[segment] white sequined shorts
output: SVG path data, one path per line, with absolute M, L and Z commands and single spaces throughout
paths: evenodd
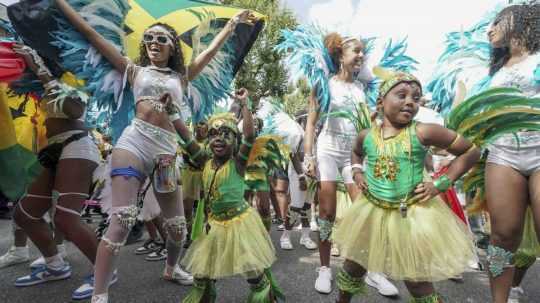
M 513 135 L 507 135 L 497 139 L 488 148 L 489 154 L 486 162 L 501 165 L 511 167 L 525 176 L 529 176 L 540 169 L 540 132 L 520 132 Z

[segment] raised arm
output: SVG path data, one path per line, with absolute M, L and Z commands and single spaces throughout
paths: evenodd
M 128 61 L 114 45 L 110 43 L 90 26 L 65 0 L 55 0 L 57 6 L 69 21 L 90 43 L 96 49 L 113 65 L 116 70 L 123 74 L 127 66 Z
M 207 49 L 198 55 L 188 67 L 188 80 L 190 81 L 196 78 L 198 75 L 204 68 L 213 58 L 218 52 L 227 40 L 233 33 L 238 23 L 242 23 L 253 24 L 256 18 L 249 10 L 243 10 L 229 20 L 226 25 L 221 31 L 213 40 Z
M 315 90 L 313 90 L 310 97 L 308 113 L 305 131 L 304 138 L 304 161 L 306 168 L 306 173 L 311 177 L 316 177 L 316 158 L 313 152 L 313 147 L 316 133 L 316 124 L 319 118 L 319 104 L 317 100 Z
M 16 44 L 13 47 L 14 52 L 16 53 L 24 59 L 28 67 L 39 79 L 42 83 L 47 93 L 47 98 L 51 99 L 55 99 L 58 93 L 54 93 L 58 86 L 58 83 L 42 59 L 36 51 L 26 45 Z M 55 109 L 64 113 L 71 119 L 78 119 L 84 114 L 85 104 L 79 98 L 66 98 L 63 100 L 58 100 L 56 103 Z
M 253 119 L 252 114 L 247 105 L 248 92 L 244 87 L 235 93 L 235 99 L 241 108 L 242 117 L 243 121 L 243 131 L 242 129 L 243 136 L 242 141 L 239 148 L 239 152 L 237 158 L 237 168 L 240 174 L 244 173 L 248 158 L 253 144 L 255 140 L 255 133 Z

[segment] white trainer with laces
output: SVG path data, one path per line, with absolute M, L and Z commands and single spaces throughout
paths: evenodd
M 332 289 L 332 272 L 331 268 L 324 266 L 322 266 L 317 269 L 318 273 L 318 276 L 315 282 L 315 289 L 320 293 L 327 294 L 331 293 Z
M 382 274 L 372 272 L 368 272 L 365 279 L 366 284 L 377 289 L 379 293 L 384 296 L 397 296 L 399 293 L 398 289 Z
M 12 246 L 4 255 L 0 256 L 0 268 L 2 268 L 17 264 L 23 263 L 29 261 L 29 251 L 28 247 L 18 247 Z
M 286 250 L 292 250 L 293 248 L 292 241 L 291 243 L 290 235 L 288 231 L 284 231 L 280 239 L 280 245 L 281 249 Z
M 340 256 L 340 251 L 338 246 L 336 245 L 338 244 L 332 243 L 331 250 L 331 256 L 338 257 Z
M 167 271 L 167 267 L 165 268 L 163 273 L 163 277 L 165 280 L 178 283 L 182 285 L 188 286 L 193 284 L 193 276 L 189 273 L 185 271 L 177 264 L 174 268 L 172 274 L 168 274 Z
M 103 294 L 95 295 L 92 296 L 91 303 L 108 303 L 108 294 L 106 293 Z
M 310 227 L 311 231 L 315 232 L 319 231 L 319 227 L 316 221 L 314 220 L 313 219 L 310 223 Z
M 509 294 L 508 303 L 519 303 L 524 294 L 524 290 L 520 287 L 519 286 L 517 287 L 512 287 Z
M 318 246 L 317 245 L 309 236 L 302 236 L 300 239 L 300 245 L 303 245 L 306 249 L 311 250 L 317 249 Z

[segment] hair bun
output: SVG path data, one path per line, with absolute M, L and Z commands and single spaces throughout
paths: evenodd
M 339 60 L 342 54 L 342 49 L 343 37 L 338 33 L 336 31 L 325 36 L 324 40 L 324 44 L 328 51 L 330 55 L 335 66 L 338 67 L 339 65 Z

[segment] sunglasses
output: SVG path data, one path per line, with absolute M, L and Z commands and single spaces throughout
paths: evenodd
M 155 34 L 147 33 L 143 35 L 143 41 L 146 43 L 152 43 L 157 42 L 158 44 L 165 45 L 172 45 L 172 42 L 169 36 L 165 35 Z

